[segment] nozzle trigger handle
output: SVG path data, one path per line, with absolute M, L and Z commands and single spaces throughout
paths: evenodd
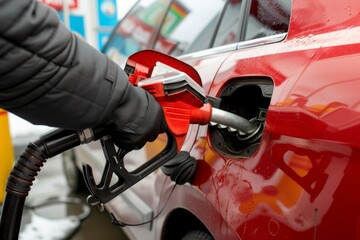
M 164 149 L 154 157 L 136 169 L 130 172 L 126 169 L 123 158 L 129 151 L 120 148 L 117 153 L 115 147 L 115 146 L 110 137 L 105 137 L 100 140 L 105 157 L 106 163 L 100 182 L 97 185 L 95 179 L 91 166 L 87 164 L 83 164 L 83 171 L 85 182 L 90 192 L 96 199 L 99 203 L 106 203 L 114 198 L 160 167 L 169 160 L 173 158 L 177 153 L 177 148 L 175 138 L 169 130 L 165 130 L 167 137 L 167 143 Z M 118 180 L 114 183 L 111 181 L 115 179 Z M 113 178 L 114 173 L 118 178 Z

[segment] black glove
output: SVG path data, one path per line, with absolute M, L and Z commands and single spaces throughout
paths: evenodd
M 126 150 L 141 149 L 148 141 L 151 142 L 155 140 L 159 133 L 163 133 L 167 127 L 162 108 L 151 94 L 140 88 L 135 88 L 137 93 L 133 98 L 136 104 L 131 104 L 132 108 L 136 108 L 127 111 L 122 108 L 120 113 L 114 114 L 114 116 L 107 128 L 108 128 L 109 133 L 112 137 L 114 142 L 118 147 L 128 149 Z M 130 122 L 124 126 L 116 121 L 116 118 L 123 114 L 134 114 L 135 116 L 130 118 Z

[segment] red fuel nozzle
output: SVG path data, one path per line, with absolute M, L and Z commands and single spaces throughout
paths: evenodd
M 163 109 L 166 120 L 170 131 L 175 138 L 178 151 L 180 150 L 185 139 L 190 123 L 205 124 L 209 123 L 211 115 L 211 105 L 203 102 L 207 99 L 201 84 L 201 78 L 195 69 L 191 66 L 171 56 L 152 50 L 142 50 L 130 56 L 125 67 L 125 71 L 129 74 L 129 80 L 132 84 L 143 88 L 154 96 Z
M 206 98 L 203 89 L 188 76 L 184 73 L 174 71 L 155 77 L 143 80 L 138 83 L 138 86 L 143 88 L 154 96 L 163 109 L 167 124 L 169 128 L 176 140 L 178 151 L 181 148 L 186 136 L 190 124 L 199 124 L 203 125 L 209 123 L 211 118 L 212 108 L 209 103 L 204 103 Z

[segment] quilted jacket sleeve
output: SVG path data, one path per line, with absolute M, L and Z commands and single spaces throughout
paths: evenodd
M 0 0 L 0 107 L 5 109 L 35 124 L 41 124 L 69 129 L 81 129 L 101 125 L 116 117 L 117 125 L 127 127 L 124 131 L 131 131 L 144 120 L 148 106 L 148 95 L 141 89 L 134 87 L 128 83 L 126 74 L 115 63 L 70 32 L 59 20 L 56 12 L 37 1 L 27 0 Z

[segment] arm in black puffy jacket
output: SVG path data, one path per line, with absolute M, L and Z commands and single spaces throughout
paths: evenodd
M 112 132 L 120 143 L 140 147 L 148 140 L 154 140 L 160 130 L 160 123 L 163 118 L 162 109 L 156 102 L 151 95 L 140 88 L 133 87 L 127 80 L 127 76 L 121 68 L 105 56 L 74 35 L 60 22 L 56 12 L 38 1 L 28 0 L 0 0 L 0 107 L 5 109 L 35 124 L 41 124 L 68 129 L 76 130 L 105 125 L 110 125 Z

